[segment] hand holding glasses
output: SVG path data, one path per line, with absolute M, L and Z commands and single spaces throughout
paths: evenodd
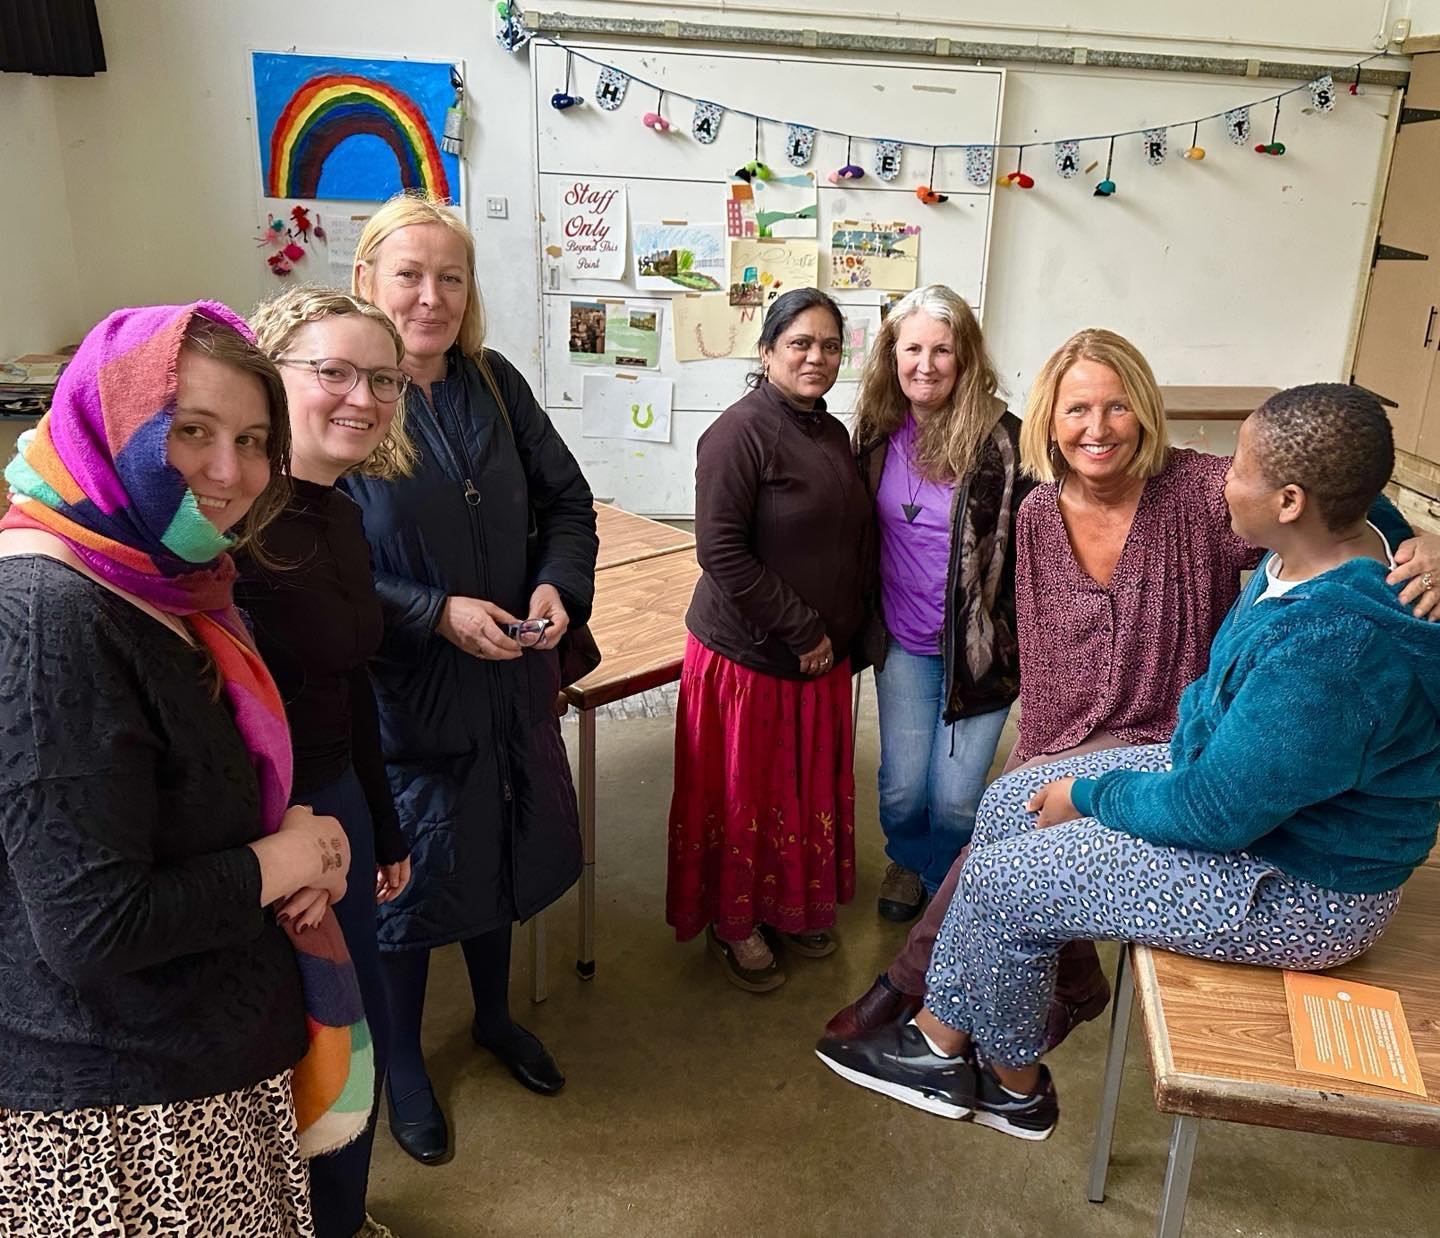
M 545 632 L 553 622 L 547 618 L 533 618 L 501 625 L 503 632 L 523 648 L 533 648 L 543 641 Z
M 347 395 L 358 384 L 361 374 L 365 376 L 370 392 L 377 401 L 384 404 L 393 404 L 403 396 L 410 383 L 410 377 L 398 368 L 385 367 L 373 369 L 363 369 L 345 360 L 337 358 L 312 359 L 290 358 L 276 358 L 276 365 L 302 366 L 310 368 L 324 391 L 337 396 Z

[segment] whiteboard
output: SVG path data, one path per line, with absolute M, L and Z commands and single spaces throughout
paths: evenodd
M 565 86 L 565 51 L 532 44 L 541 307 L 542 402 L 581 464 L 596 494 L 650 515 L 691 515 L 695 443 L 714 418 L 743 394 L 745 376 L 757 363 L 736 358 L 678 363 L 667 302 L 677 295 L 637 289 L 632 253 L 623 281 L 570 278 L 561 267 L 559 195 L 578 175 L 626 185 L 631 235 L 635 221 L 723 222 L 731 173 L 757 156 L 780 174 L 797 171 L 784 156 L 785 125 L 761 123 L 745 116 L 728 111 L 713 144 L 700 144 L 688 134 L 694 104 L 632 80 L 619 110 L 605 111 L 594 104 L 597 65 L 573 59 L 569 92 L 587 99 L 584 106 L 557 112 L 550 96 Z M 1004 76 L 1002 69 L 734 53 L 640 50 L 575 44 L 575 49 L 661 87 L 795 123 L 882 138 L 990 144 L 998 139 Z M 852 219 L 902 221 L 920 226 L 917 282 L 950 284 L 979 311 L 983 308 L 993 200 L 989 185 L 977 189 L 964 179 L 964 155 L 956 149 L 935 152 L 933 181 L 951 200 L 933 207 L 922 204 L 913 191 L 932 180 L 931 150 L 907 145 L 898 177 L 887 183 L 873 175 L 874 141 L 856 140 L 847 157 L 866 169 L 864 181 L 831 186 L 825 177 L 847 161 L 846 140 L 819 132 L 808 168 L 817 174 L 822 285 L 827 271 L 831 222 Z M 667 444 L 584 438 L 580 430 L 580 399 L 584 373 L 636 372 L 572 363 L 569 351 L 569 316 L 572 299 L 617 298 L 660 305 L 660 361 L 653 372 L 675 380 L 672 440 Z M 837 383 L 827 402 L 839 414 L 851 410 L 856 383 Z M 640 119 L 658 106 L 679 132 L 655 134 Z M 840 302 L 878 305 L 884 293 L 836 291 Z

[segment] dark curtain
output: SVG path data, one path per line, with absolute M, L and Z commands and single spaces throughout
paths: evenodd
M 91 76 L 106 69 L 103 45 L 95 0 L 0 0 L 0 71 L 29 73 L 37 75 Z

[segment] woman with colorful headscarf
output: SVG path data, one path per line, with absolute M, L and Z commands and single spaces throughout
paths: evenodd
M 304 1157 L 343 1145 L 363 1130 L 373 1086 L 368 1034 L 351 965 L 329 904 L 344 896 L 350 850 L 339 822 L 288 804 L 292 755 L 280 697 L 233 606 L 231 549 L 254 536 L 284 503 L 289 436 L 283 385 L 241 319 L 214 302 L 116 311 L 89 334 L 59 383 L 53 407 L 5 470 L 13 502 L 0 527 L 0 1035 L 0 1216 L 28 1233 L 169 1232 L 312 1235 Z

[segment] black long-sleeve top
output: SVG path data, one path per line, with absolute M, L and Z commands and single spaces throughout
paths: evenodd
M 235 600 L 250 618 L 258 647 L 276 681 L 286 707 L 294 756 L 294 800 L 303 802 L 305 795 L 332 783 L 352 765 L 363 789 L 374 827 L 376 858 L 381 863 L 396 863 L 409 853 L 399 823 L 384 766 L 376 705 L 367 665 L 379 647 L 384 628 L 359 507 L 336 488 L 293 478 L 293 495 L 284 512 L 262 531 L 260 545 L 274 567 L 266 568 L 241 551 Z
M 696 473 L 696 542 L 701 574 L 686 617 L 687 628 L 707 647 L 748 668 L 784 678 L 800 679 L 799 658 L 828 635 L 836 663 L 847 656 L 863 625 L 873 510 L 842 424 L 819 401 L 814 411 L 795 408 L 766 380 L 723 413 L 698 441 Z
M 199 654 L 160 622 L 63 563 L 40 556 L 0 557 L 0 1035 L 0 1108 L 52 1111 L 100 1106 L 158 1104 L 213 1095 L 253 1085 L 294 1065 L 307 1047 L 304 1012 L 295 952 L 269 912 L 260 907 L 261 871 L 249 843 L 262 835 L 258 786 L 249 755 L 224 701 L 214 699 Z

